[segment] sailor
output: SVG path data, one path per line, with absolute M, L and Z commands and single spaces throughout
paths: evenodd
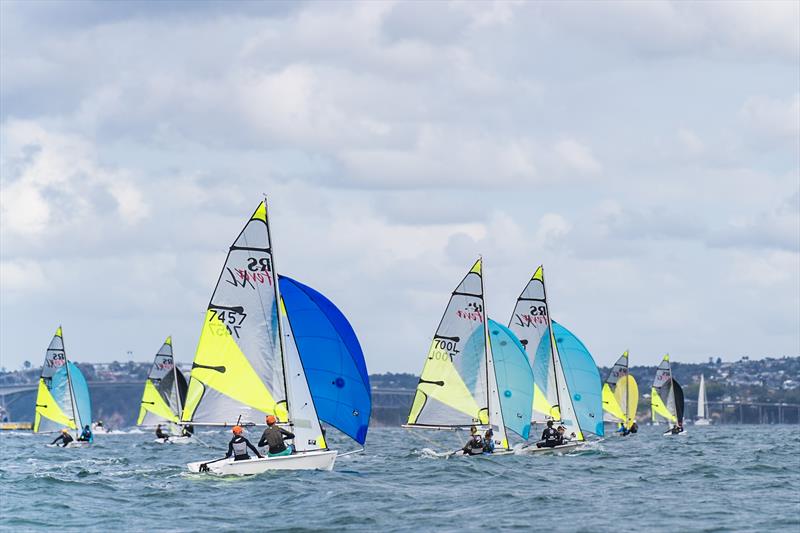
M 483 453 L 488 454 L 494 453 L 495 445 L 493 438 L 493 431 L 490 427 L 485 433 L 483 439 Z
M 480 434 L 475 426 L 471 426 L 470 431 L 470 438 L 462 449 L 463 453 L 466 455 L 479 455 L 483 453 L 483 440 Z
M 182 429 L 181 435 L 185 437 L 190 437 L 194 434 L 194 429 L 193 425 L 184 425 Z
M 85 425 L 80 435 L 77 440 L 90 443 L 93 442 L 93 434 L 91 430 L 89 425 Z
M 547 426 L 544 430 L 540 439 L 541 443 L 537 443 L 537 446 L 542 447 L 554 447 L 558 445 L 560 441 L 560 437 L 558 431 L 553 428 L 553 419 L 547 421 Z
M 631 425 L 629 429 L 629 433 L 637 433 L 638 431 L 638 425 L 635 421 L 631 423 Z
M 683 430 L 682 424 L 678 423 L 677 423 L 670 429 L 671 434 L 675 435 L 681 433 Z
M 169 434 L 164 432 L 162 429 L 160 424 L 158 424 L 155 433 L 157 439 L 164 439 L 165 442 L 169 440 Z
M 68 444 L 74 440 L 68 429 L 62 429 L 60 435 L 50 444 L 54 445 L 62 441 L 61 447 L 67 447 Z
M 232 428 L 232 432 L 234 436 L 229 442 L 226 458 L 232 455 L 234 456 L 234 461 L 251 459 L 246 448 L 250 448 L 259 458 L 263 458 L 259 451 L 242 435 L 243 431 L 241 427 L 237 425 Z
M 271 457 L 291 455 L 292 451 L 292 447 L 286 445 L 285 440 L 295 438 L 294 434 L 276 425 L 277 420 L 274 415 L 267 415 L 266 420 L 268 426 L 264 431 L 258 443 L 258 447 L 268 447 L 267 457 Z
M 621 433 L 621 436 L 627 436 L 630 432 L 623 422 L 621 422 L 618 429 L 617 430 L 618 433 Z

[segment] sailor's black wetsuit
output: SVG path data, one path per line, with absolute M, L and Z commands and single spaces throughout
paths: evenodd
M 541 439 L 543 442 L 542 447 L 554 447 L 559 444 L 561 439 L 557 430 L 550 427 L 544 429 Z
M 63 442 L 62 447 L 66 447 L 68 444 L 74 440 L 71 434 L 67 433 L 62 433 L 50 444 L 57 444 L 59 441 Z
M 156 430 L 156 437 L 162 439 L 168 440 L 169 438 L 169 434 L 165 433 L 162 429 L 158 428 Z
M 288 439 L 294 439 L 296 435 L 276 425 L 272 425 L 264 430 L 258 443 L 258 447 L 268 446 L 268 452 L 273 455 L 283 452 L 287 449 L 287 447 L 284 441 Z
M 483 438 L 479 435 L 473 435 L 463 448 L 463 452 L 468 455 L 479 455 L 483 453 L 484 449 Z
M 249 448 L 259 457 L 263 457 L 257 449 L 244 437 L 239 435 L 233 437 L 229 443 L 228 449 L 226 457 L 233 455 L 235 461 L 249 459 L 250 459 L 246 449 Z

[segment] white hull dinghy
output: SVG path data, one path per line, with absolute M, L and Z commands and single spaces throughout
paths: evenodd
M 254 475 L 275 470 L 315 470 L 332 471 L 337 454 L 335 450 L 319 450 L 299 453 L 286 456 L 257 458 L 236 461 L 232 458 L 214 461 L 187 463 L 188 471 L 195 473 L 206 472 L 221 475 Z
M 194 440 L 190 437 L 186 436 L 172 436 L 168 438 L 156 438 L 153 442 L 160 444 L 173 444 L 182 445 L 189 444 Z
M 553 447 L 537 447 L 534 445 L 525 446 L 520 449 L 520 453 L 525 454 L 543 454 L 552 453 L 556 454 L 563 453 L 568 453 L 579 449 L 586 441 L 580 441 L 578 442 L 570 442 Z

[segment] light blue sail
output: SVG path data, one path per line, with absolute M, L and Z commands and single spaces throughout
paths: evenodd
M 72 381 L 72 387 L 76 409 L 79 421 L 78 427 L 81 428 L 87 425 L 91 427 L 92 421 L 92 413 L 91 400 L 88 385 L 83 374 L 77 366 L 68 361 L 70 377 Z
M 604 436 L 602 398 L 602 382 L 599 371 L 590 353 L 582 342 L 573 333 L 553 320 L 553 330 L 559 355 L 580 427 L 583 432 L 588 432 L 600 436 Z
M 334 304 L 318 291 L 286 276 L 279 276 L 279 285 L 288 318 L 319 419 L 343 432 L 363 446 L 366 438 L 371 412 L 371 391 L 364 356 L 357 338 L 349 322 Z
M 524 439 L 528 439 L 531 428 L 534 374 L 529 362 L 523 346 L 511 330 L 489 318 L 488 323 L 489 336 L 500 398 L 500 402 L 505 426 L 519 435 Z
M 78 433 L 86 425 L 91 425 L 91 400 L 87 383 L 80 369 L 73 362 L 69 362 L 63 366 L 52 376 L 51 393 L 63 412 L 71 418 L 76 417 L 75 422 Z M 72 382 L 71 392 L 68 376 L 67 368 Z M 73 409 L 73 402 L 71 395 L 74 400 L 74 412 Z

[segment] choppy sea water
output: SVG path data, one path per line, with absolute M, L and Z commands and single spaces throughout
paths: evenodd
M 445 432 L 410 432 L 400 429 L 378 428 L 370 430 L 365 453 L 338 458 L 334 472 L 283 472 L 243 478 L 222 478 L 185 472 L 185 462 L 223 456 L 228 434 L 216 431 L 198 434 L 212 449 L 197 443 L 185 446 L 156 444 L 150 432 L 98 436 L 88 449 L 48 449 L 49 436 L 12 432 L 0 433 L 0 529 L 17 531 L 40 530 L 209 531 L 285 529 L 315 531 L 453 531 L 521 529 L 525 530 L 602 532 L 623 530 L 664 531 L 800 531 L 800 426 L 750 426 L 690 427 L 688 436 L 662 438 L 663 427 L 643 427 L 640 434 L 627 438 L 609 437 L 590 446 L 587 451 L 563 456 L 528 455 L 440 458 L 427 449 L 452 450 L 466 436 Z

